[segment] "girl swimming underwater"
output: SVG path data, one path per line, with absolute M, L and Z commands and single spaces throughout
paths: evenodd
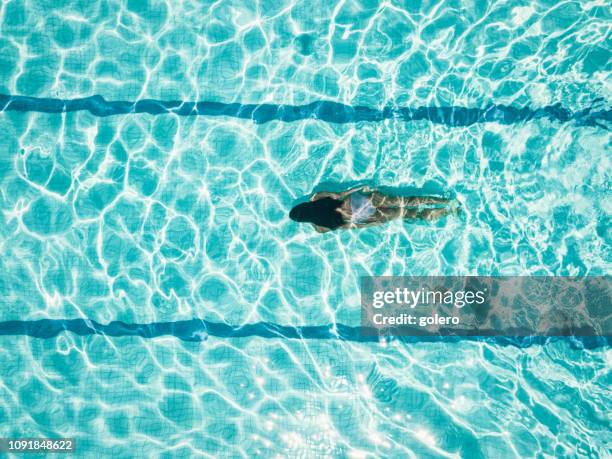
M 389 221 L 400 218 L 411 220 L 424 220 L 431 221 L 452 213 L 458 213 L 459 207 L 450 205 L 452 201 L 445 198 L 430 196 L 399 196 L 385 195 L 366 186 L 362 186 L 343 192 L 318 192 L 311 197 L 310 201 L 296 205 L 290 212 L 290 219 L 299 222 L 310 222 L 319 233 L 339 229 L 357 228 L 383 224 Z M 444 207 L 428 207 L 422 208 L 422 206 L 440 206 Z

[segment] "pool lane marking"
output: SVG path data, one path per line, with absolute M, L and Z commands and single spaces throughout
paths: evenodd
M 172 336 L 188 342 L 204 342 L 210 337 L 225 338 L 243 338 L 256 337 L 268 339 L 311 340 L 331 340 L 368 343 L 376 343 L 390 339 L 377 336 L 364 336 L 361 327 L 354 327 L 341 324 L 310 326 L 287 326 L 270 322 L 236 325 L 199 319 L 167 322 L 139 323 L 127 323 L 120 321 L 114 321 L 104 324 L 88 319 L 45 319 L 29 321 L 8 321 L 0 322 L 0 335 L 21 335 L 44 339 L 53 338 L 64 332 L 71 332 L 80 336 L 101 335 L 111 337 L 131 337 L 154 338 L 164 336 Z M 399 336 L 391 340 L 408 343 L 431 342 L 440 342 L 479 341 L 502 346 L 528 347 L 532 345 L 540 345 L 555 341 L 567 341 L 574 349 L 591 349 L 610 346 L 612 340 L 611 336 L 587 337 L 529 337 L 491 336 L 487 337 L 467 336 Z
M 103 117 L 118 115 L 146 113 L 151 115 L 174 114 L 180 116 L 224 116 L 250 120 L 258 124 L 274 121 L 289 122 L 310 119 L 339 124 L 363 122 L 378 122 L 390 119 L 396 119 L 407 122 L 424 120 L 437 124 L 442 124 L 454 127 L 468 126 L 479 123 L 494 122 L 502 124 L 510 124 L 545 118 L 555 121 L 564 122 L 575 121 L 579 126 L 596 126 L 609 129 L 604 123 L 612 123 L 612 110 L 602 108 L 603 98 L 596 99 L 588 109 L 573 111 L 558 104 L 535 108 L 491 104 L 482 108 L 473 108 L 453 106 L 443 107 L 385 107 L 381 109 L 363 106 L 353 106 L 331 101 L 318 101 L 303 105 L 225 103 L 210 101 L 167 101 L 151 99 L 144 99 L 133 101 L 109 101 L 98 95 L 83 98 L 67 99 L 45 98 L 0 94 L 0 111 L 59 113 L 86 111 L 96 116 Z

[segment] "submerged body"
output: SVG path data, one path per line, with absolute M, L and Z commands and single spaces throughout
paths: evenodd
M 297 205 L 290 211 L 290 218 L 299 222 L 308 222 L 314 225 L 315 229 L 320 232 L 325 232 L 338 229 L 344 229 L 364 227 L 383 224 L 389 221 L 401 218 L 413 220 L 433 220 L 458 211 L 458 207 L 452 207 L 449 199 L 432 196 L 398 196 L 386 195 L 366 187 L 360 187 L 339 193 L 327 192 L 315 193 L 308 202 Z

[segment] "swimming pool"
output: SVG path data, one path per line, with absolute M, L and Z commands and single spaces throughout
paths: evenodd
M 519 345 L 504 341 L 366 342 L 323 336 L 299 336 L 305 326 L 359 326 L 359 277 L 366 275 L 608 275 L 610 271 L 610 15 L 605 2 L 299 2 L 12 1 L 0 7 L 0 107 L 0 298 L 0 437 L 76 437 L 79 455 L 127 457 L 603 457 L 610 453 L 610 349 L 607 341 L 587 347 L 568 339 Z M 293 204 L 323 186 L 342 188 L 357 183 L 447 195 L 461 202 L 464 214 L 432 224 L 396 222 L 363 230 L 319 234 L 286 218 Z M 258 324 L 248 336 L 208 332 L 198 321 L 235 327 Z M 162 336 L 133 336 L 129 324 L 161 323 Z M 93 323 L 123 322 L 106 335 L 63 333 L 91 328 Z

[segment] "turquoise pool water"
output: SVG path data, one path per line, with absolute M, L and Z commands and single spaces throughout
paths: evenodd
M 261 322 L 293 326 L 337 324 L 359 326 L 359 277 L 365 275 L 599 275 L 610 273 L 610 123 L 548 117 L 457 125 L 425 119 L 409 122 L 399 118 L 341 123 L 312 119 L 259 123 L 233 116 L 192 116 L 137 114 L 98 116 L 86 111 L 47 113 L 31 110 L 0 112 L 0 322 L 82 318 L 99 322 L 150 323 L 202 319 L 236 326 Z M 59 335 L 44 339 L 17 335 L 0 336 L 0 437 L 75 437 L 82 457 L 598 457 L 610 455 L 610 350 L 607 344 L 583 350 L 569 339 L 521 347 L 492 342 L 362 343 L 336 339 L 202 337 L 203 342 L 188 342 L 170 335 L 155 338 Z M 263 2 L 7 1 L 0 8 L 0 94 L 64 100 L 100 95 L 109 101 L 161 100 L 298 106 L 326 100 L 352 107 L 525 107 L 534 111 L 559 104 L 573 113 L 610 110 L 610 14 L 605 2 L 403 2 Z M 465 214 L 433 224 L 394 223 L 364 230 L 319 234 L 286 218 L 292 204 L 320 188 L 360 183 L 449 195 L 461 202 Z

